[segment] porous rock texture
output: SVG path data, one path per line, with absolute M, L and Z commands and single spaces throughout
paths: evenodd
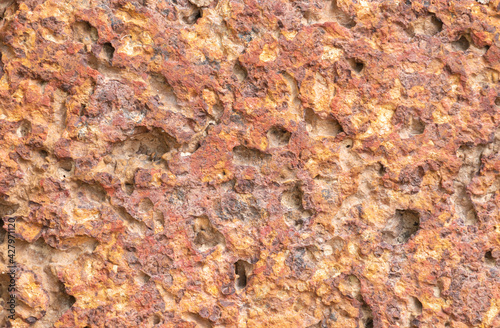
M 500 39 L 500 1 L 444 0 L 102 0 L 2 0 L 0 32 L 0 214 L 3 218 L 1 279 L 3 308 L 7 308 L 7 220 L 15 217 L 18 302 L 14 321 L 2 314 L 0 327 L 456 327 L 500 327 Z

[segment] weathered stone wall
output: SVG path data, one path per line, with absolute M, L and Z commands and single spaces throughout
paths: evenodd
M 444 0 L 188 0 L 50 0 L 2 1 L 0 9 L 0 212 L 4 222 L 1 238 L 1 327 L 405 327 L 500 327 L 500 39 L 500 1 Z M 8 318 L 7 220 L 15 219 L 18 303 L 15 321 Z

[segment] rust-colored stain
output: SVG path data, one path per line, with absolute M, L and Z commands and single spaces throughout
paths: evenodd
M 289 0 L 50 0 L 0 1 L 0 212 L 5 230 L 9 219 L 16 219 L 17 303 L 15 319 L 8 319 L 7 232 L 1 233 L 1 327 L 186 327 L 217 328 L 438 327 L 500 327 L 500 0 Z

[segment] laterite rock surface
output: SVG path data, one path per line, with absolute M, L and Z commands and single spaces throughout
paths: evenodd
M 379 0 L 108 0 L 0 0 L 0 215 L 2 220 L 0 327 L 180 327 L 247 328 L 270 327 L 430 327 L 500 327 L 500 0 Z M 10 217 L 16 219 L 17 303 L 15 320 L 8 319 L 7 224 Z

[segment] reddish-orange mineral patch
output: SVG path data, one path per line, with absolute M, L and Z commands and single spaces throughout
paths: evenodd
M 0 240 L 1 327 L 191 327 L 212 328 L 305 327 L 375 327 L 500 327 L 500 0 L 2 0 L 0 6 L 0 214 L 3 224 Z M 17 304 L 15 318 L 9 318 L 8 221 L 16 220 Z

